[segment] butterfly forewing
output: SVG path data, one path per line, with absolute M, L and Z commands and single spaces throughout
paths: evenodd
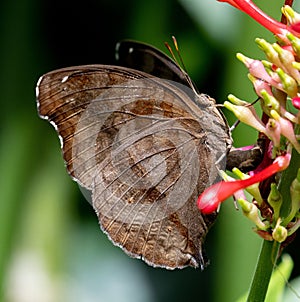
M 40 78 L 37 89 L 38 101 L 38 110 L 41 117 L 50 121 L 56 128 L 60 137 L 62 144 L 64 158 L 66 162 L 68 171 L 71 176 L 77 179 L 74 174 L 73 159 L 72 154 L 74 146 L 74 136 L 78 124 L 83 113 L 92 101 L 112 86 L 120 84 L 132 79 L 138 78 L 138 74 L 132 74 L 128 71 L 124 71 L 122 75 L 117 72 L 113 72 L 114 67 L 106 70 L 105 66 L 101 67 L 97 66 L 84 66 L 82 67 L 74 67 L 62 69 L 58 71 L 51 72 Z M 88 177 L 78 180 L 84 187 L 91 188 L 92 180 Z M 87 144 L 87 148 L 93 149 L 89 152 L 93 152 L 95 146 Z M 92 170 L 89 174 L 94 174 Z
M 116 58 L 119 65 L 139 70 L 158 77 L 161 78 L 174 81 L 190 87 L 190 83 L 188 75 L 169 57 L 163 53 L 163 52 L 152 46 L 147 44 L 135 41 L 129 40 L 123 40 L 118 43 L 116 47 Z
M 153 77 L 141 72 L 127 68 L 99 65 L 61 69 L 44 75 L 40 80 L 37 88 L 38 108 L 40 116 L 50 121 L 55 127 L 61 139 L 64 157 L 68 172 L 82 186 L 91 190 L 93 207 L 97 213 L 101 226 L 115 244 L 120 246 L 131 256 L 144 259 L 148 264 L 174 269 L 187 266 L 202 267 L 206 264 L 202 254 L 202 245 L 208 229 L 214 220 L 214 216 L 202 216 L 196 206 L 196 198 L 206 187 L 217 179 L 216 159 L 225 152 L 228 136 L 224 122 L 208 97 L 201 95 L 194 95 L 198 105 L 190 98 L 191 92 L 185 93 L 186 87 Z

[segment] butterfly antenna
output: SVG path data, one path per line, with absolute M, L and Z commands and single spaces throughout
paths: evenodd
M 188 83 L 197 95 L 198 94 L 198 90 L 189 76 L 180 52 L 177 41 L 175 37 L 176 36 L 172 36 L 173 43 L 176 51 L 177 55 L 177 57 L 176 57 L 171 46 L 166 42 L 165 43 L 166 48 L 167 48 L 171 55 L 173 59 L 177 64 L 180 69 L 184 75 Z M 178 57 L 179 58 L 179 62 L 177 58 Z
M 173 43 L 175 47 L 179 60 L 180 64 L 183 68 L 183 69 L 187 74 L 187 70 L 185 66 L 184 62 L 182 58 L 181 53 L 179 49 L 177 41 L 175 36 L 172 36 Z
M 177 59 L 176 56 L 175 56 L 173 51 L 171 47 L 168 42 L 166 42 L 164 43 L 166 47 L 171 55 L 174 61 L 177 63 Z

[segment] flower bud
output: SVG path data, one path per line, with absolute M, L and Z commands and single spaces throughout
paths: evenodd
M 230 95 L 229 93 L 228 98 L 231 102 L 232 103 L 235 105 L 240 106 L 244 106 L 246 107 L 250 105 L 249 103 L 238 98 L 231 94 Z
M 272 236 L 274 240 L 280 243 L 284 242 L 286 239 L 288 235 L 287 229 L 284 227 L 280 225 L 282 219 L 278 218 L 275 228 L 273 229 Z
M 272 94 L 271 86 L 266 81 L 259 79 L 255 77 L 249 73 L 248 76 L 249 79 L 252 83 L 254 87 L 256 93 L 260 98 L 261 96 L 261 91 L 264 90 L 268 92 L 270 94 Z
M 278 68 L 276 71 L 280 79 L 284 90 L 287 94 L 288 96 L 293 97 L 297 95 L 298 89 L 298 85 L 296 81 L 282 70 L 281 68 Z
M 292 24 L 299 23 L 300 21 L 300 14 L 299 14 L 292 9 L 289 5 L 284 5 L 281 9 L 282 13 L 287 19 L 290 24 Z
M 282 197 L 275 183 L 272 183 L 271 186 L 271 190 L 268 197 L 268 202 L 273 209 L 273 214 L 274 220 L 277 220 L 279 217 L 281 207 L 282 203 Z
M 272 140 L 274 147 L 278 148 L 280 145 L 281 130 L 280 125 L 277 121 L 271 118 L 269 118 L 269 119 L 266 126 L 266 133 L 268 137 Z
M 271 109 L 270 114 L 280 125 L 281 129 L 281 134 L 289 140 L 289 141 L 297 151 L 299 154 L 300 152 L 300 145 L 295 135 L 293 125 L 290 121 L 280 116 L 277 111 Z
M 227 101 L 224 102 L 224 107 L 233 112 L 238 119 L 242 122 L 254 128 L 260 132 L 266 133 L 265 132 L 266 130 L 264 125 L 257 115 L 252 105 L 244 106 L 238 106 L 234 105 Z M 235 97 L 231 95 L 230 95 L 227 97 L 231 100 Z
M 274 70 L 274 66 L 276 66 L 272 63 L 266 60 L 261 60 L 261 61 L 263 64 L 265 68 L 265 69 L 268 73 L 270 76 L 270 73 L 274 71 L 275 69 L 276 71 L 277 66 Z
M 278 67 L 281 67 L 282 69 L 282 64 L 279 58 L 279 56 L 277 52 L 274 49 L 272 45 L 263 39 L 257 38 L 255 41 L 258 45 L 265 53 L 269 61 L 270 61 Z
M 288 32 L 287 37 L 291 43 L 291 44 L 293 48 L 293 49 L 298 57 L 300 57 L 300 39 L 296 37 L 291 33 L 289 33 Z M 296 68 L 295 66 L 292 67 Z
M 293 66 L 293 62 L 295 62 L 296 61 L 294 56 L 291 51 L 282 48 L 282 47 L 275 43 L 273 46 L 274 50 L 278 53 L 279 58 L 282 64 L 282 69 L 292 77 L 299 83 L 300 81 L 300 75 L 298 71 Z
M 298 62 L 293 62 L 293 67 L 297 69 L 298 70 L 300 70 L 300 63 Z
M 259 211 L 257 207 L 254 204 L 242 199 L 238 199 L 237 201 L 240 205 L 242 209 L 244 215 L 253 222 L 254 222 L 257 227 L 261 230 L 266 230 L 267 228 L 268 227 L 264 224 L 259 216 Z
M 265 81 L 271 84 L 275 84 L 269 74 L 267 73 L 263 64 L 260 60 L 255 60 L 247 57 L 240 53 L 239 52 L 236 56 L 239 60 L 245 64 L 245 65 L 249 70 L 250 74 L 254 76 L 254 77 Z
M 253 196 L 253 197 L 257 202 L 260 206 L 261 205 L 263 201 L 262 197 L 260 193 L 259 187 L 259 183 L 255 183 L 250 186 L 246 187 L 245 189 L 249 194 Z M 241 179 L 248 179 L 250 176 L 241 172 L 238 168 L 234 168 L 233 170 L 232 168 L 232 172 L 236 175 Z
M 266 91 L 262 90 L 261 93 L 263 101 L 262 103 L 262 107 L 265 113 L 270 116 L 270 110 L 272 110 L 279 111 L 280 105 L 278 101 L 274 96 L 267 93 Z

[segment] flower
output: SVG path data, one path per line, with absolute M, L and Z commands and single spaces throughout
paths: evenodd
M 199 197 L 197 201 L 197 205 L 200 210 L 203 214 L 209 214 L 215 211 L 219 206 L 222 202 L 239 190 L 244 189 L 249 186 L 262 181 L 268 178 L 276 173 L 281 171 L 287 168 L 289 164 L 291 156 L 290 152 L 285 154 L 286 155 L 279 156 L 275 159 L 271 165 L 254 175 L 246 179 L 241 180 L 229 181 L 222 181 L 215 184 L 205 190 Z
M 257 115 L 253 107 L 254 106 L 247 105 L 249 106 L 241 105 L 235 105 L 227 101 L 224 102 L 224 107 L 233 112 L 238 119 L 242 122 L 254 128 L 260 132 L 266 133 L 266 130 L 264 125 Z M 233 96 L 234 95 L 229 95 L 228 98 L 233 102 L 234 102 L 238 99 Z
M 248 69 L 250 73 L 252 76 L 261 80 L 266 83 L 267 82 L 274 85 L 275 84 L 276 86 L 276 81 L 273 80 L 271 76 L 267 73 L 263 64 L 261 61 L 252 59 L 247 57 L 244 55 L 240 53 L 239 53 L 235 56 L 242 62 L 243 62 Z
M 299 154 L 300 152 L 300 145 L 294 132 L 294 128 L 292 123 L 288 120 L 280 116 L 275 110 L 271 110 L 270 113 L 273 118 L 279 123 L 281 131 L 281 134 L 287 138 L 298 152 Z
M 300 97 L 296 96 L 298 97 L 295 97 L 292 99 L 292 103 L 295 108 L 299 110 L 300 108 Z
M 285 5 L 282 9 L 283 18 L 281 22 L 276 21 L 263 12 L 250 0 L 217 0 L 221 2 L 226 2 L 247 14 L 276 35 L 277 43 L 270 43 L 258 37 L 255 41 L 263 52 L 268 60 L 251 59 L 238 52 L 237 57 L 248 69 L 248 78 L 252 83 L 262 110 L 262 116 L 254 104 L 240 99 L 232 95 L 228 95 L 228 101 L 224 102 L 224 107 L 234 113 L 238 120 L 258 131 L 261 147 L 263 151 L 263 160 L 255 170 L 250 171 L 247 176 L 233 167 L 232 172 L 239 178 L 235 180 L 223 176 L 224 181 L 215 184 L 205 190 L 197 200 L 197 205 L 202 213 L 208 214 L 217 210 L 222 202 L 233 195 L 242 209 L 246 217 L 256 224 L 256 232 L 266 240 L 274 240 L 278 242 L 282 242 L 300 227 L 300 204 L 299 200 L 300 192 L 300 168 L 298 177 L 293 182 L 285 176 L 290 170 L 281 176 L 275 174 L 286 169 L 292 162 L 291 171 L 295 168 L 293 164 L 300 165 L 294 155 L 300 152 L 299 132 L 300 124 L 300 14 L 296 13 L 289 5 Z M 252 196 L 253 202 L 247 201 L 243 194 L 244 189 Z M 290 209 L 288 214 L 283 216 L 281 209 Z M 286 196 L 286 190 L 290 187 L 290 196 Z M 292 1 L 284 3 L 291 5 Z
M 296 14 L 287 4 L 282 8 L 282 12 L 287 18 L 290 23 L 289 26 L 280 22 L 275 20 L 266 14 L 261 10 L 250 0 L 217 0 L 220 2 L 226 2 L 231 5 L 247 14 L 259 23 L 278 37 L 285 41 L 287 40 L 286 35 L 289 32 L 296 36 L 300 36 L 299 26 L 299 22 L 298 18 L 295 18 Z

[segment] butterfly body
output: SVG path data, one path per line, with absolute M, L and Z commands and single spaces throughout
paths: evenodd
M 203 216 L 196 206 L 196 199 L 203 190 L 218 179 L 216 160 L 226 152 L 230 139 L 227 125 L 219 111 L 215 107 L 212 99 L 202 94 L 197 94 L 186 85 L 188 81 L 179 83 L 161 79 L 144 72 L 125 67 L 102 65 L 87 65 L 61 69 L 48 73 L 40 78 L 37 87 L 37 98 L 39 115 L 50 122 L 56 129 L 62 143 L 63 154 L 68 172 L 81 186 L 91 191 L 93 207 L 97 214 L 102 229 L 112 241 L 130 255 L 144 260 L 152 266 L 171 269 L 189 266 L 202 268 L 207 264 L 202 249 L 204 238 L 217 214 Z

